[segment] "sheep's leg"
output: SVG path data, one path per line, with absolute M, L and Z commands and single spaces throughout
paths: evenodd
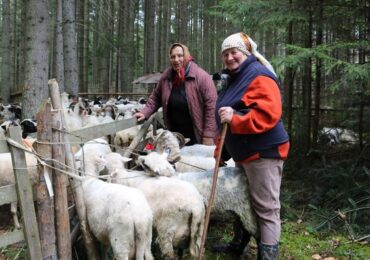
M 201 239 L 204 227 L 204 210 L 198 212 L 197 211 L 193 211 L 192 213 L 190 231 L 190 244 L 189 246 L 190 254 L 192 258 L 196 258 L 198 257 L 201 244 Z
M 18 229 L 22 228 L 21 227 L 18 219 L 17 212 L 17 202 L 12 202 L 11 205 L 11 213 L 13 217 L 14 226 Z
M 167 260 L 175 260 L 177 259 L 177 255 L 175 253 L 173 248 L 172 235 L 167 234 L 167 236 L 163 236 L 159 235 L 159 245 L 163 258 Z
M 139 223 L 139 224 L 135 226 L 135 232 L 136 253 L 136 260 L 144 260 L 142 259 L 148 260 L 152 260 L 153 258 L 151 251 L 152 230 L 152 225 L 145 225 L 148 223 Z
M 130 252 L 130 245 L 133 240 L 133 235 L 134 231 L 133 231 L 132 227 L 126 227 L 128 228 L 124 231 L 123 231 L 116 227 L 109 235 L 110 244 L 112 248 L 115 259 L 120 260 L 129 260 Z M 127 235 L 122 235 L 125 234 Z

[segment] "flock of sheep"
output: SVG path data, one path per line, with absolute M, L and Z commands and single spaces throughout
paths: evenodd
M 200 250 L 201 238 L 204 227 L 204 219 L 211 188 L 213 170 L 215 163 L 213 156 L 214 146 L 197 145 L 181 147 L 177 136 L 166 130 L 160 129 L 157 135 L 150 134 L 155 148 L 147 154 L 135 157 L 136 170 L 128 169 L 127 165 L 131 158 L 126 158 L 110 148 L 127 146 L 137 134 L 140 125 L 118 132 L 113 136 L 100 138 L 87 142 L 74 154 L 77 166 L 85 174 L 81 179 L 88 223 L 92 233 L 99 242 L 107 248 L 111 247 L 116 259 L 153 259 L 152 247 L 159 249 L 158 257 L 162 259 L 177 259 L 184 252 L 192 258 L 197 258 Z M 258 238 L 258 226 L 250 204 L 246 177 L 231 159 L 225 167 L 220 167 L 215 198 L 211 214 L 211 218 L 231 221 L 240 220 L 245 234 Z M 61 96 L 63 110 L 68 132 L 83 128 L 129 118 L 144 105 L 144 102 L 119 99 L 110 99 L 104 105 L 98 101 L 90 103 L 82 100 L 72 102 L 64 92 Z M 0 186 L 15 183 L 10 154 L 0 154 Z M 37 182 L 36 159 L 33 155 L 27 153 L 27 165 L 32 183 Z M 11 209 L 15 226 L 19 228 L 16 204 L 12 204 Z M 13 114 L 8 109 L 6 113 Z M 27 132 L 25 125 L 23 130 Z
M 180 148 L 179 140 L 174 134 L 166 130 L 159 130 L 156 136 L 152 135 L 155 150 L 147 154 L 136 157 L 137 170 L 128 169 L 127 162 L 133 159 L 124 157 L 110 148 L 127 146 L 135 136 L 140 126 L 135 127 L 118 132 L 110 139 L 103 137 L 86 142 L 74 155 L 76 163 L 85 176 L 78 176 L 81 181 L 88 223 L 93 236 L 106 248 L 111 247 L 116 259 L 153 259 L 153 253 L 159 259 L 177 259 L 184 253 L 193 259 L 198 257 L 204 224 L 205 211 L 209 197 L 213 168 L 215 164 L 212 146 L 197 145 Z M 257 236 L 257 224 L 249 202 L 246 178 L 237 167 L 222 167 L 219 172 L 217 192 L 213 207 L 212 218 L 218 219 L 240 220 L 246 233 Z M 114 100 L 110 100 L 103 105 L 79 101 L 71 103 L 66 94 L 62 94 L 63 111 L 68 131 L 77 130 L 86 127 L 128 118 L 136 111 L 142 107 L 143 103 Z M 9 154 L 0 154 L 1 177 L 0 186 L 14 183 L 11 160 Z M 37 182 L 36 159 L 33 155 L 26 153 L 29 172 L 32 181 Z M 16 205 L 13 205 L 12 212 L 15 225 L 19 227 L 17 218 Z M 235 166 L 231 160 L 228 166 Z

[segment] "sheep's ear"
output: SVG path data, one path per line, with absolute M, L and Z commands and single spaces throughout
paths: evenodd
M 189 142 L 190 142 L 191 139 L 189 138 L 185 138 L 185 142 L 184 146 Z
M 187 139 L 189 138 L 185 138 L 184 135 L 180 134 L 182 133 L 176 132 L 172 132 L 172 133 L 177 139 L 179 143 L 180 148 L 182 148 L 186 143 L 186 139 Z

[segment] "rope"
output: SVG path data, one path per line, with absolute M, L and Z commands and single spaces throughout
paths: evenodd
M 77 169 L 73 169 L 72 167 L 52 158 L 44 158 L 36 152 L 34 150 L 30 151 L 14 140 L 10 138 L 7 138 L 7 142 L 11 145 L 35 156 L 37 160 L 41 165 L 52 169 L 56 171 L 57 172 L 65 174 L 82 182 L 85 178 L 75 173 L 77 173 L 82 174 L 89 177 L 106 180 L 107 179 L 130 179 L 135 178 L 142 177 L 142 175 L 133 176 L 129 177 L 123 177 L 119 178 L 113 177 L 110 175 L 105 175 L 97 176 L 95 175 L 97 174 L 84 171 L 81 171 Z M 49 161 L 59 165 L 65 168 L 73 170 L 71 171 L 66 171 L 62 169 L 58 168 L 55 167 L 50 164 L 46 163 L 46 161 Z M 26 168 L 14 168 L 17 169 L 23 170 L 27 170 L 30 168 L 28 167 Z M 103 143 L 98 142 L 96 143 L 104 144 L 106 143 Z M 130 170 L 124 169 L 128 171 Z M 34 167 L 36 166 L 31 166 Z
M 87 142 L 91 142 L 96 139 L 91 140 L 79 135 L 69 132 L 67 130 L 55 128 L 51 128 L 54 130 L 70 135 L 81 139 L 83 141 L 79 142 L 72 142 L 72 144 L 84 144 Z M 112 144 L 106 144 L 113 148 L 125 151 L 131 151 L 131 153 L 138 156 L 140 155 L 138 152 L 142 151 L 138 149 L 134 149 L 126 147 L 122 147 Z M 57 144 L 66 144 L 61 142 L 62 143 L 54 143 Z M 47 144 L 47 142 L 43 142 L 46 144 Z M 95 143 L 99 143 L 101 142 L 97 142 Z M 104 144 L 106 143 L 102 143 L 100 144 Z M 132 152 L 135 151 L 137 152 Z M 50 144 L 52 144 L 51 142 Z

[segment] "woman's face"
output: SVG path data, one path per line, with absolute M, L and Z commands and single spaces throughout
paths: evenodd
M 170 62 L 174 70 L 179 70 L 182 66 L 183 68 L 184 62 L 184 53 L 183 49 L 179 46 L 175 46 L 171 51 L 170 56 Z
M 231 48 L 224 51 L 223 51 L 222 55 L 222 59 L 225 66 L 228 70 L 233 71 L 239 68 L 240 64 L 244 61 L 246 60 L 247 56 L 236 48 Z

